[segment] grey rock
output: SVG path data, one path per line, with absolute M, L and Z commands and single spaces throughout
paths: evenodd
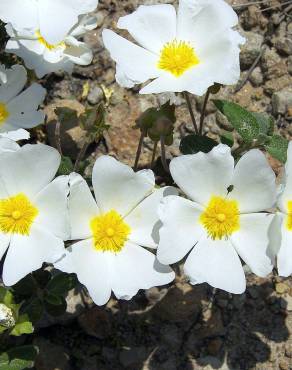
M 260 67 L 256 67 L 253 71 L 250 76 L 250 80 L 251 82 L 254 86 L 258 86 L 262 85 L 264 78 L 263 80 L 263 75 Z
M 275 115 L 279 114 L 284 115 L 287 113 L 288 109 L 292 108 L 292 89 L 288 88 L 278 92 L 275 92 L 272 97 L 272 103 L 273 111 Z
M 104 93 L 102 89 L 98 86 L 94 86 L 90 91 L 87 97 L 88 102 L 93 105 L 95 105 L 101 102 L 104 98 Z
M 244 37 L 246 38 L 246 42 L 243 46 L 241 50 L 240 59 L 242 70 L 247 69 L 253 64 L 255 60 L 258 56 L 261 51 L 262 45 L 264 41 L 264 37 L 260 34 L 253 32 L 244 32 Z
M 292 55 L 292 40 L 290 36 L 290 38 L 286 37 L 284 38 L 278 38 L 275 43 L 275 46 L 279 53 L 285 55 Z

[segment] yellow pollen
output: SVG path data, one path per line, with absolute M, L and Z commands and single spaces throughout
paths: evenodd
M 35 219 L 38 214 L 38 210 L 23 193 L 4 199 L 0 199 L 0 231 L 4 233 L 17 234 L 25 235 L 29 235 L 31 227 Z
M 4 123 L 9 116 L 9 113 L 7 109 L 5 104 L 0 102 L 0 126 Z
M 213 239 L 222 239 L 223 237 L 228 238 L 231 234 L 240 229 L 239 214 L 239 209 L 237 201 L 225 199 L 221 197 L 216 196 L 212 196 L 207 207 L 200 217 L 200 221 L 203 225 L 207 231 L 209 236 Z
M 107 252 L 105 251 L 116 253 L 121 251 L 125 244 L 131 231 L 129 225 L 125 223 L 121 215 L 114 210 L 111 210 L 105 214 L 95 217 L 90 221 L 90 227 L 92 232 L 94 243 L 95 250 Z
M 180 41 L 176 39 L 164 45 L 160 55 L 160 59 L 158 63 L 158 68 L 166 71 L 172 73 L 175 77 L 179 77 L 182 75 L 188 70 L 193 67 L 199 64 L 200 62 L 199 58 L 190 43 L 184 41 Z
M 288 210 L 287 214 L 286 227 L 288 231 L 292 231 L 292 202 L 291 200 L 287 202 L 287 210 Z
M 47 42 L 45 38 L 41 35 L 40 31 L 39 30 L 35 32 L 35 36 L 36 35 L 38 41 L 48 49 L 51 50 L 57 49 L 55 48 L 60 47 L 65 47 L 65 43 L 63 42 L 62 42 L 55 44 L 51 44 Z

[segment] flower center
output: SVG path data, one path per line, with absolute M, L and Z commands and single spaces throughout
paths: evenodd
M 290 199 L 287 203 L 287 210 L 288 208 L 286 223 L 286 227 L 288 231 L 292 231 L 292 202 Z
M 0 231 L 4 233 L 18 234 L 25 235 L 29 235 L 32 224 L 38 214 L 38 210 L 23 193 L 19 194 L 5 199 L 0 199 Z
M 237 201 L 233 200 L 227 200 L 221 197 L 216 196 L 212 196 L 207 207 L 200 217 L 200 221 L 203 225 L 207 231 L 209 236 L 213 239 L 221 239 L 224 237 L 228 237 L 235 231 L 239 230 L 240 226 L 239 219 L 239 210 Z
M 166 44 L 165 44 L 162 50 L 160 55 L 160 59 L 158 63 L 158 68 L 166 71 L 172 73 L 175 77 L 179 77 L 185 73 L 189 69 L 199 64 L 200 62 L 199 58 L 190 43 L 183 41 L 174 40 Z
M 124 246 L 126 242 L 131 231 L 130 227 L 124 222 L 122 216 L 115 211 L 116 210 L 112 210 L 107 213 L 100 216 L 95 217 L 91 220 L 90 225 L 92 231 L 94 242 L 94 247 L 99 251 L 107 251 L 115 253 L 120 252 Z
M 5 104 L 0 102 L 0 126 L 4 123 L 9 116 L 9 113 L 7 109 Z
M 45 38 L 41 35 L 40 31 L 39 30 L 35 32 L 35 36 L 36 35 L 38 41 L 48 49 L 51 50 L 57 49 L 55 48 L 60 47 L 65 47 L 65 43 L 63 42 L 62 42 L 55 44 L 51 44 L 47 42 Z

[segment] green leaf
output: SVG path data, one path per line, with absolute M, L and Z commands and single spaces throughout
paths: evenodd
M 51 294 L 49 294 L 45 297 L 44 304 L 45 308 L 48 314 L 55 317 L 56 316 L 60 316 L 64 314 L 66 312 L 67 306 L 66 300 L 61 296 L 55 296 Z
M 26 313 L 29 317 L 30 321 L 35 322 L 39 321 L 41 318 L 43 314 L 44 309 L 42 301 L 38 298 L 34 298 L 27 302 L 22 306 L 22 311 Z
M 243 140 L 247 143 L 252 143 L 252 141 L 256 139 L 260 133 L 260 127 L 255 116 L 251 113 L 237 104 L 223 100 L 213 100 L 215 105 L 227 118 L 230 123 L 237 131 L 241 136 Z
M 35 280 L 32 275 L 33 274 L 30 274 L 28 275 L 13 286 L 13 290 L 15 293 L 17 295 L 21 297 L 29 297 L 33 295 L 34 294 L 38 288 L 37 284 Z
M 210 151 L 216 146 L 219 144 L 214 140 L 206 136 L 200 136 L 192 134 L 192 135 L 185 136 L 181 141 L 180 146 L 180 151 L 184 154 L 194 154 L 200 152 L 208 153 Z
M 76 276 L 75 274 L 71 274 L 63 273 L 63 272 L 54 276 L 48 284 L 47 289 L 51 294 L 56 295 L 64 295 L 68 293 L 68 291 L 69 291 L 75 287 L 78 281 Z
M 283 137 L 279 135 L 273 135 L 265 146 L 265 148 L 269 154 L 284 164 L 287 160 L 287 153 L 289 142 L 288 140 Z
M 10 334 L 14 336 L 20 336 L 24 334 L 29 334 L 33 333 L 34 329 L 33 325 L 32 324 L 29 320 L 29 318 L 27 314 L 26 314 L 19 316 L 19 317 L 18 321 L 10 333 Z
M 21 370 L 33 367 L 35 359 L 38 353 L 37 347 L 29 345 L 15 348 L 1 354 L 0 355 L 0 370 Z
M 275 123 L 272 117 L 264 113 L 251 112 L 251 113 L 256 119 L 259 126 L 260 134 L 267 135 L 273 135 L 274 130 L 275 126 Z
M 4 289 L 6 288 L 0 286 L 0 302 L 4 304 L 8 307 L 9 307 L 14 304 L 14 300 L 13 295 L 8 289 Z
M 74 166 L 72 161 L 70 157 L 64 156 L 62 156 L 60 165 L 58 171 L 58 175 L 69 175 L 72 171 L 73 173 Z
M 33 272 L 33 276 L 39 286 L 39 287 L 44 288 L 46 287 L 52 276 L 52 275 L 49 271 L 41 269 L 37 270 L 38 271 Z
M 224 130 L 222 130 L 220 135 L 221 143 L 230 146 L 228 147 L 233 147 L 234 143 L 234 139 L 232 133 Z

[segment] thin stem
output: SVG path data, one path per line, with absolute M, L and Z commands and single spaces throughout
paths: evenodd
M 203 132 L 204 121 L 206 114 L 206 110 L 208 101 L 211 93 L 210 89 L 208 89 L 206 94 L 204 100 L 202 111 L 200 119 L 200 126 L 199 135 L 202 136 Z
M 153 168 L 156 155 L 158 143 L 158 141 L 156 141 L 154 142 L 154 146 L 153 148 L 151 162 L 150 166 L 151 170 Z
M 90 141 L 87 139 L 86 138 L 81 149 L 79 153 L 75 162 L 73 171 L 76 172 L 78 171 L 80 163 L 84 156 L 90 144 Z
M 165 143 L 165 139 L 164 136 L 162 136 L 160 137 L 161 149 L 161 159 L 164 170 L 168 173 L 170 172 L 169 169 L 166 159 Z
M 134 171 L 137 171 L 138 167 L 139 160 L 141 155 L 143 143 L 143 141 L 146 135 L 145 131 L 142 131 L 141 134 L 137 150 L 136 155 L 134 167 Z
M 188 92 L 184 92 L 184 96 L 186 100 L 187 104 L 190 114 L 193 124 L 196 134 L 199 135 L 199 131 L 198 128 L 194 114 L 191 103 L 190 99 L 189 94 Z
M 58 118 L 56 122 L 55 133 L 55 137 L 57 149 L 62 157 L 63 154 L 62 151 L 61 139 L 60 130 L 61 123 L 60 125 L 60 121 Z

